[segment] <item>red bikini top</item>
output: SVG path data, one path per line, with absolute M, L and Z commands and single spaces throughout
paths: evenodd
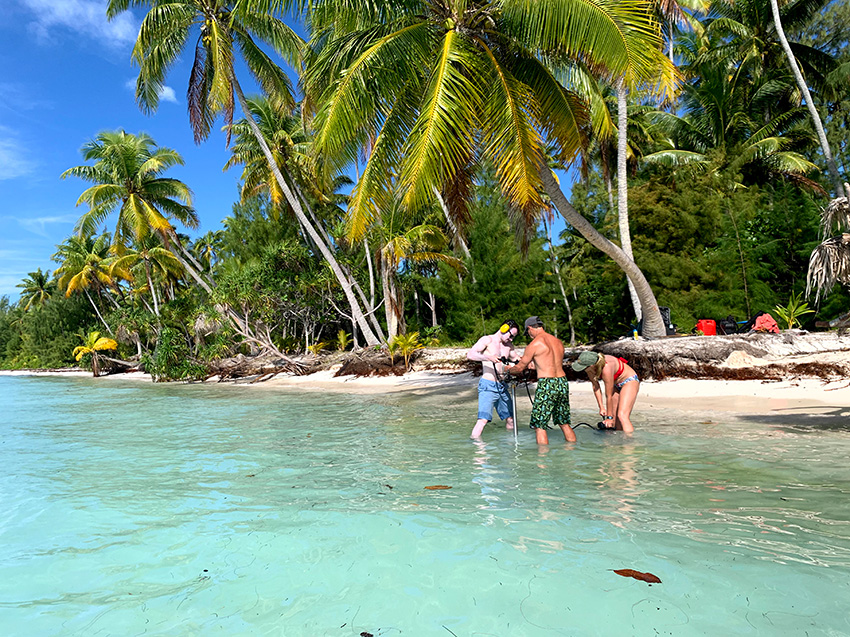
M 628 363 L 628 361 L 622 357 L 618 357 L 618 369 L 614 376 L 615 381 L 623 372 L 625 367 Z

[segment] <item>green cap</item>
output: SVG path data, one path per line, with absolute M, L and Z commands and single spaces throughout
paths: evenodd
M 582 351 L 575 362 L 572 363 L 572 368 L 578 372 L 585 370 L 585 369 L 594 365 L 599 361 L 599 353 L 592 351 Z

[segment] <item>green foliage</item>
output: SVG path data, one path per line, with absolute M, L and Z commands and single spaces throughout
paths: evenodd
M 481 177 L 470 211 L 471 218 L 468 239 L 472 262 L 467 264 L 469 273 L 459 279 L 458 273 L 441 263 L 434 277 L 421 277 L 419 281 L 424 290 L 433 292 L 438 299 L 438 310 L 444 317 L 441 323 L 443 332 L 450 341 L 477 340 L 482 334 L 496 330 L 505 318 L 539 315 L 545 319 L 550 316 L 549 307 L 554 297 L 555 285 L 543 246 L 545 242 L 542 237 L 535 235 L 529 238 L 526 252 L 522 251 L 522 242 L 511 222 L 511 211 L 506 201 L 500 196 L 497 183 L 491 172 L 485 172 Z
M 419 332 L 411 332 L 403 335 L 398 335 L 391 340 L 390 347 L 390 351 L 393 356 L 397 353 L 401 354 L 404 358 L 405 369 L 409 369 L 410 356 L 417 351 L 421 350 L 425 346 L 419 341 Z
M 348 349 L 352 342 L 351 336 L 344 329 L 340 329 L 337 334 L 337 339 L 336 344 L 338 351 L 344 351 Z
M 774 311 L 779 318 L 786 324 L 786 329 L 793 329 L 795 325 L 801 325 L 799 318 L 805 315 L 814 313 L 814 310 L 810 309 L 807 302 L 802 301 L 801 295 L 791 293 L 788 304 L 784 306 L 776 305 Z
M 439 324 L 435 326 L 424 328 L 422 341 L 425 346 L 430 347 L 438 347 L 440 344 L 440 337 L 442 333 L 442 328 Z
M 42 306 L 32 308 L 26 313 L 20 306 L 0 313 L 0 366 L 7 368 L 56 368 L 74 365 L 73 349 L 79 344 L 77 333 L 90 331 L 97 327 L 97 319 L 90 304 L 84 297 L 76 296 L 68 298 L 58 293 Z
M 320 341 L 318 341 L 307 347 L 308 351 L 315 356 L 319 356 L 328 346 L 328 343 Z
M 194 380 L 203 379 L 207 373 L 206 367 L 191 357 L 191 350 L 186 336 L 175 329 L 165 326 L 161 331 L 155 348 L 152 354 L 146 354 L 142 361 L 145 369 L 152 377 L 155 382 L 159 382 L 171 380 Z
M 395 357 L 399 352 L 399 343 L 397 337 L 390 340 L 387 344 L 387 348 L 391 359 L 394 365 L 395 362 Z

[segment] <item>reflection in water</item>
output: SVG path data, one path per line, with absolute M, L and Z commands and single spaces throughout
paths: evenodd
M 639 488 L 637 469 L 638 456 L 635 444 L 631 439 L 622 444 L 611 446 L 605 460 L 601 462 L 597 471 L 601 477 L 598 487 L 601 495 L 600 508 L 614 514 L 601 514 L 601 518 L 620 528 L 631 522 L 634 509 L 634 504 L 642 492 Z
M 473 475 L 472 482 L 478 485 L 480 489 L 482 503 L 478 505 L 478 509 L 498 508 L 500 504 L 500 495 L 504 490 L 499 486 L 507 477 L 492 464 L 492 459 L 487 450 L 487 443 L 480 439 L 471 441 L 474 447 L 473 464 Z M 485 524 L 492 524 L 495 518 L 489 515 L 485 520 Z

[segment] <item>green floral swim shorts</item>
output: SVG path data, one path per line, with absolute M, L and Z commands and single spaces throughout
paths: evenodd
M 530 428 L 534 429 L 541 428 L 546 429 L 550 428 L 549 421 L 552 417 L 555 425 L 570 425 L 570 412 L 568 382 L 566 377 L 558 377 L 556 378 L 543 378 L 539 379 L 531 415 Z

